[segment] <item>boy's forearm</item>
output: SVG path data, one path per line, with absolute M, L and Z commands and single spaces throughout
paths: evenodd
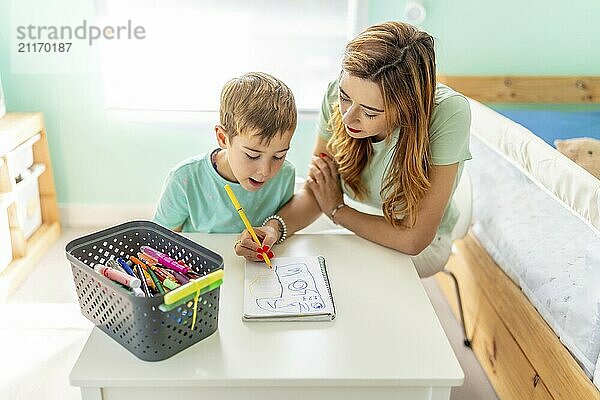
M 303 188 L 295 194 L 280 210 L 276 213 L 281 216 L 285 223 L 287 228 L 287 232 L 288 236 L 309 225 L 313 222 L 320 216 L 321 212 L 317 202 L 308 188 Z

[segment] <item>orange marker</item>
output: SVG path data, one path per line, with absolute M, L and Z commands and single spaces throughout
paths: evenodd
M 134 263 L 140 266 L 143 274 L 149 287 L 154 291 L 158 293 L 159 293 L 158 287 L 157 286 L 151 276 L 148 272 L 147 267 L 148 269 L 148 266 L 140 260 L 133 256 L 129 256 L 129 259 Z

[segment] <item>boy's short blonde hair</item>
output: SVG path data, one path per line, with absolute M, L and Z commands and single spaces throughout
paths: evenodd
M 258 130 L 263 141 L 269 143 L 275 135 L 295 130 L 297 122 L 297 112 L 294 97 L 291 91 L 283 82 L 268 74 L 259 72 L 250 72 L 226 82 L 222 90 L 220 100 L 220 123 L 225 128 L 227 135 L 231 138 L 239 134 L 244 134 L 253 129 Z

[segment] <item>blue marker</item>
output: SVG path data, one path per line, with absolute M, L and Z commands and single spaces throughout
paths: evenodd
M 106 266 L 108 266 L 121 272 L 126 273 L 127 273 L 120 265 L 112 255 L 110 259 L 106 261 Z
M 133 271 L 124 259 L 120 258 L 117 258 L 118 263 L 119 263 L 124 270 L 130 275 L 136 277 L 135 273 Z

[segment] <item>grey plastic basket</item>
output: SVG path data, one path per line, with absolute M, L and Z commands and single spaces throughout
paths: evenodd
M 97 232 L 71 241 L 66 247 L 66 257 L 70 261 L 80 306 L 82 313 L 103 331 L 140 359 L 148 361 L 164 360 L 217 331 L 220 288 L 217 288 L 201 296 L 198 302 L 196 324 L 192 331 L 193 302 L 188 302 L 168 312 L 162 312 L 158 306 L 163 303 L 164 294 L 153 297 L 137 297 L 100 274 L 95 272 L 92 268 L 94 264 L 106 262 L 111 256 L 120 257 L 137 254 L 141 246 L 148 245 L 178 260 L 182 260 L 195 272 L 201 275 L 223 268 L 223 260 L 221 256 L 182 236 L 150 221 L 132 221 Z

